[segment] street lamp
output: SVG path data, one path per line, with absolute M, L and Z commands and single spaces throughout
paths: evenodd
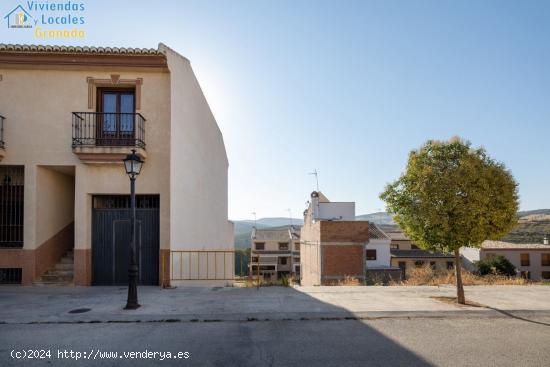
M 129 276 L 129 282 L 127 303 L 124 309 L 131 310 L 139 308 L 140 306 L 138 302 L 137 291 L 137 284 L 138 266 L 136 260 L 136 211 L 135 188 L 135 179 L 140 173 L 143 163 L 143 162 L 137 154 L 135 149 L 132 149 L 132 153 L 127 155 L 124 161 L 123 159 L 126 172 L 130 178 L 131 186 L 131 236 L 128 274 Z

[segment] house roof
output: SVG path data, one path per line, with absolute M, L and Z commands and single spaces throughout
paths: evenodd
M 445 254 L 438 252 L 430 252 L 425 250 L 417 249 L 405 250 L 391 249 L 390 252 L 392 257 L 401 258 L 454 258 L 454 256 L 449 254 Z
M 369 223 L 369 239 L 390 239 L 390 237 L 379 227 L 374 223 L 370 222 Z
M 300 239 L 300 231 L 298 226 L 293 226 L 285 228 L 277 229 L 257 229 L 252 232 L 252 239 L 258 241 L 273 241 L 288 242 L 292 239 Z
M 113 47 L 74 46 L 35 45 L 8 44 L 0 44 L 0 52 L 25 52 L 48 53 L 61 53 L 82 54 L 125 55 L 153 55 L 157 56 L 162 54 L 159 50 L 152 48 L 135 48 Z
M 385 232 L 392 240 L 409 241 L 411 240 L 406 236 L 404 232 L 400 231 L 387 231 L 389 232 Z
M 550 245 L 546 245 L 539 243 L 515 243 L 500 241 L 488 241 L 490 240 L 482 242 L 482 249 L 546 249 L 550 250 Z

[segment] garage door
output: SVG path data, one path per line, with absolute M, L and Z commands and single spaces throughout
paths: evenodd
M 93 197 L 92 220 L 92 284 L 97 285 L 123 285 L 128 284 L 128 273 L 129 249 L 131 237 L 130 224 L 130 197 L 125 195 L 109 196 L 101 195 Z M 136 256 L 139 267 L 139 284 L 146 285 L 159 285 L 159 195 L 136 195 Z

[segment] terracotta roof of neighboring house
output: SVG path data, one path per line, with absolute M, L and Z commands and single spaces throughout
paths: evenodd
M 387 234 L 378 227 L 375 223 L 369 222 L 369 238 L 372 239 L 390 239 Z
M 482 244 L 482 249 L 546 249 L 550 250 L 550 245 L 546 245 L 539 243 L 515 243 L 500 241 L 484 241 Z
M 419 249 L 403 250 L 391 249 L 390 252 L 392 257 L 401 258 L 454 258 L 454 256 L 450 254 L 445 254 L 438 252 L 432 253 L 428 251 Z
M 158 56 L 163 54 L 159 50 L 152 48 L 135 48 L 113 47 L 74 46 L 34 45 L 8 44 L 0 44 L 0 52 L 25 52 L 48 53 L 58 53 L 81 54 L 91 54 L 114 55 L 138 55 L 142 56 L 151 55 Z
M 410 240 L 405 234 L 404 232 L 400 231 L 387 231 L 389 232 L 384 232 L 393 240 L 399 240 L 403 241 L 406 240 Z

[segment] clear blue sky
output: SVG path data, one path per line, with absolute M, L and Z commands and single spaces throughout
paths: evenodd
M 229 206 L 231 219 L 250 218 L 254 209 L 260 217 L 288 215 L 285 209 L 291 208 L 294 217 L 300 216 L 314 184 L 314 178 L 306 174 L 317 167 L 322 191 L 333 201 L 356 201 L 358 214 L 381 210 L 384 206 L 377 196 L 387 183 L 398 177 L 404 168 L 408 152 L 430 138 L 444 139 L 459 135 L 485 147 L 492 156 L 506 164 L 520 184 L 521 209 L 550 208 L 550 2 L 546 1 L 254 1 L 133 1 L 85 1 L 87 38 L 78 42 L 63 40 L 40 43 L 146 47 L 154 47 L 162 41 L 190 59 L 223 133 L 230 162 Z M 0 43 L 39 43 L 29 31 L 8 29 L 2 18 Z M 2 16 L 20 2 L 5 0 L 0 5 Z

